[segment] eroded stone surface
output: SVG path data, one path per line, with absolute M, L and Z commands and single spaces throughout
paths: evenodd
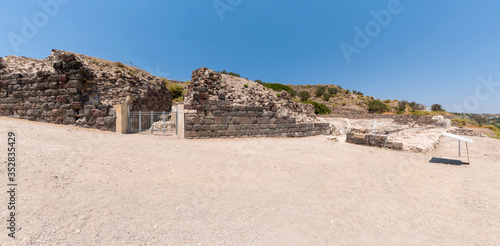
M 285 91 L 279 92 L 267 90 L 261 85 L 252 81 L 221 74 L 206 68 L 202 68 L 193 72 L 192 80 L 186 96 L 185 105 L 186 112 L 185 117 L 185 138 L 250 137 L 302 137 L 323 134 L 331 134 L 330 125 L 315 117 L 313 105 L 297 103 L 291 100 L 291 96 Z
M 53 50 L 52 54 L 44 60 L 40 60 L 24 57 L 10 56 L 0 59 L 0 115 L 50 123 L 63 124 L 74 124 L 81 126 L 114 131 L 116 117 L 113 106 L 121 103 L 128 102 L 132 105 L 132 110 L 145 110 L 162 111 L 170 109 L 172 103 L 171 96 L 162 80 L 151 75 L 142 70 L 100 59 L 64 51 Z

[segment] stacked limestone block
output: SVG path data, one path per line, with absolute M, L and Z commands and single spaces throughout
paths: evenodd
M 403 150 L 403 143 L 400 142 L 395 140 L 387 135 L 379 134 L 371 134 L 357 133 L 353 131 L 353 132 L 348 133 L 346 136 L 346 142 L 355 144 L 360 145 L 372 146 L 377 147 L 384 147 L 384 146 L 389 149 L 399 150 Z
M 192 80 L 186 96 L 185 109 L 185 138 L 206 138 L 261 137 L 303 137 L 331 133 L 329 123 L 322 123 L 314 117 L 312 105 L 294 103 L 286 92 L 282 92 L 282 98 L 271 98 L 270 94 L 261 92 L 254 83 L 250 86 L 255 88 L 254 93 L 237 93 L 233 90 L 228 89 L 229 84 L 225 82 L 221 74 L 206 68 L 202 68 L 193 72 Z
M 114 131 L 116 119 L 114 105 L 129 102 L 139 109 L 157 110 L 168 110 L 171 105 L 171 97 L 163 82 L 162 85 L 151 83 L 141 78 L 130 78 L 119 74 L 111 75 L 107 70 L 115 69 L 110 66 L 106 67 L 101 63 L 97 64 L 89 57 L 63 51 L 53 50 L 52 54 L 45 60 L 39 60 L 23 57 L 10 56 L 0 59 L 0 115 L 48 123 L 73 125 L 110 131 Z M 129 88 L 134 85 L 134 89 Z

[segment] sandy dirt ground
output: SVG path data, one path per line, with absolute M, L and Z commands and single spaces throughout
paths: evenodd
M 457 141 L 442 137 L 438 148 L 426 154 L 394 151 L 331 141 L 324 136 L 292 139 L 275 139 L 181 140 L 171 137 L 140 135 L 126 135 L 10 119 L 0 117 L 0 147 L 1 151 L 0 186 L 7 191 L 6 154 L 8 129 L 17 133 L 17 231 L 15 240 L 7 237 L 8 193 L 0 192 L 0 245 L 283 245 L 500 245 L 500 140 L 472 137 L 477 142 L 470 145 L 471 165 L 452 165 L 428 162 L 433 158 L 458 159 Z

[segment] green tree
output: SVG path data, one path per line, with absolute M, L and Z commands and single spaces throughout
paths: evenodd
M 444 111 L 444 110 L 440 104 L 434 104 L 431 106 L 431 110 L 434 111 Z

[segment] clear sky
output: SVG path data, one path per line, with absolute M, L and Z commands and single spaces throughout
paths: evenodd
M 110 0 L 103 1 L 51 0 L 35 1 L 0 1 L 0 56 L 15 55 L 42 59 L 48 56 L 52 49 L 60 49 L 125 63 L 130 61 L 156 75 L 177 80 L 190 80 L 191 72 L 200 67 L 237 72 L 250 79 L 289 84 L 337 84 L 347 89 L 358 90 L 376 98 L 416 101 L 428 106 L 438 102 L 448 111 L 500 113 L 500 0 L 461 1 L 407 0 L 346 0 L 286 1 L 242 0 L 158 0 L 154 1 Z

